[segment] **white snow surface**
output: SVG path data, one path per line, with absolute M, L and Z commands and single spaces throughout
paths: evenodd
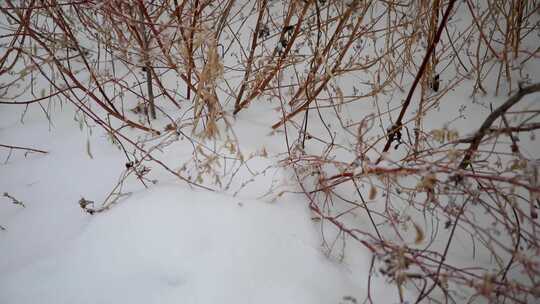
M 96 128 L 90 137 L 92 158 L 86 153 L 87 132 L 80 131 L 68 110 L 56 110 L 51 128 L 38 108 L 30 108 L 22 125 L 19 121 L 20 109 L 2 107 L 0 113 L 0 137 L 2 142 L 47 150 L 47 155 L 14 151 L 7 162 L 0 166 L 0 192 L 7 192 L 26 204 L 25 208 L 11 204 L 7 198 L 0 196 L 0 223 L 6 230 L 0 232 L 0 303 L 312 303 L 343 303 L 343 296 L 364 297 L 367 285 L 366 276 L 370 258 L 362 252 L 347 263 L 340 263 L 325 256 L 320 248 L 320 233 L 312 222 L 304 199 L 301 195 L 286 194 L 273 201 L 194 189 L 166 175 L 159 178 L 159 183 L 147 189 L 135 180 L 129 180 L 126 186 L 133 194 L 104 213 L 92 216 L 82 211 L 77 202 L 82 197 L 99 201 L 111 190 L 124 166 L 123 155 L 108 142 L 100 129 Z M 269 179 L 250 186 L 264 192 Z M 251 142 L 261 140 L 252 131 Z M 2 163 L 7 157 L 7 150 L 2 150 Z M 285 179 L 279 172 L 271 178 Z M 391 291 L 387 298 L 396 298 Z M 249 130 L 258 130 L 253 124 Z M 381 288 L 380 296 L 386 297 Z

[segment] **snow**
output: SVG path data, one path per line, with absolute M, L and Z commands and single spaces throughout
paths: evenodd
M 0 189 L 24 202 L 25 208 L 11 204 L 3 196 L 0 201 L 0 224 L 7 229 L 0 234 L 1 257 L 0 262 L 0 303 L 89 303 L 338 303 L 346 296 L 359 298 L 364 295 L 367 284 L 364 277 L 356 273 L 359 267 L 367 269 L 369 257 L 351 259 L 350 263 L 337 263 L 322 253 L 319 233 L 310 218 L 303 195 L 285 194 L 274 199 L 258 198 L 269 184 L 269 179 L 286 180 L 283 172 L 276 171 L 259 181 L 255 181 L 237 196 L 194 189 L 163 174 L 158 184 L 146 190 L 135 180 L 128 180 L 126 187 L 132 194 L 101 215 L 88 215 L 76 203 L 82 197 L 97 201 L 103 198 L 115 183 L 125 161 L 98 128 L 89 136 L 92 158 L 85 152 L 87 133 L 80 131 L 67 110 L 56 109 L 53 119 L 54 125 L 48 130 L 48 122 L 36 108 L 26 114 L 24 124 L 17 123 L 19 110 L 3 107 L 1 113 L 0 137 L 2 142 L 47 150 L 48 154 L 14 152 L 0 170 Z M 244 135 L 247 143 L 257 143 L 258 124 L 242 120 L 240 129 L 251 131 Z M 264 161 L 259 161 L 259 167 L 264 167 Z M 7 156 L 3 149 L 2 162 Z
M 289 206 L 269 204 L 253 201 L 239 202 L 233 198 L 211 193 L 200 193 L 174 185 L 160 185 L 148 191 L 136 194 L 106 214 L 93 219 L 81 218 L 82 224 L 73 239 L 56 240 L 55 250 L 26 266 L 8 270 L 1 281 L 3 303 L 35 303 L 36 298 L 48 303 L 108 303 L 114 300 L 133 303 L 254 303 L 325 303 L 335 301 L 340 292 L 345 294 L 347 286 L 352 287 L 339 269 L 327 261 L 318 249 L 317 240 L 304 214 L 302 205 L 292 201 L 281 203 Z

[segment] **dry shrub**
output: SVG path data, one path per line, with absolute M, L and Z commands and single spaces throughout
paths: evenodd
M 97 4 L 65 1 L 61 4 L 28 0 L 0 4 L 0 22 L 4 27 L 0 42 L 1 103 L 16 106 L 39 105 L 48 116 L 51 104 L 70 102 L 77 108 L 80 122 L 102 126 L 126 156 L 129 171 L 147 186 L 150 162 L 194 186 L 225 188 L 247 162 L 229 122 L 231 113 L 242 116 L 254 103 L 269 102 L 278 110 L 272 128 L 285 131 L 281 163 L 294 177 L 323 233 L 322 238 L 327 254 L 347 259 L 346 242 L 360 245 L 374 253 L 367 286 L 378 272 L 396 285 L 401 302 L 406 300 L 404 290 L 414 291 L 416 302 L 424 301 L 461 303 L 481 298 L 487 302 L 525 303 L 539 299 L 539 219 L 538 149 L 531 148 L 540 125 L 534 93 L 540 91 L 534 69 L 538 64 L 538 1 L 499 0 L 485 1 L 381 1 L 339 0 L 277 1 L 141 1 L 115 0 Z M 181 165 L 167 164 L 154 157 L 151 151 L 174 147 L 184 139 L 192 148 L 190 158 Z M 156 107 L 157 121 L 144 110 L 134 114 L 124 109 Z M 471 250 L 464 253 L 461 243 Z

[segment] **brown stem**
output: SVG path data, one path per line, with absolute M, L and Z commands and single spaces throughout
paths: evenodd
M 526 87 L 520 88 L 518 92 L 511 97 L 504 103 L 489 115 L 475 134 L 471 140 L 471 143 L 468 149 L 466 150 L 465 155 L 459 166 L 460 169 L 466 169 L 470 163 L 473 155 L 477 150 L 483 137 L 489 132 L 491 126 L 495 120 L 501 116 L 513 106 L 517 103 L 526 95 L 540 91 L 540 82 Z
M 247 60 L 247 64 L 242 83 L 238 95 L 236 99 L 234 109 L 237 113 L 240 109 L 240 103 L 244 92 L 247 85 L 247 82 L 251 73 L 253 61 L 255 50 L 257 46 L 257 39 L 260 32 L 260 28 L 265 9 L 267 4 L 267 0 L 263 0 L 260 9 L 259 7 L 259 12 L 257 22 L 254 33 L 253 32 L 251 46 L 249 57 Z
M 49 153 L 47 151 L 31 148 L 10 145 L 0 144 L 0 147 L 2 147 L 15 150 L 28 150 L 26 151 L 41 153 L 45 154 Z
M 143 50 L 143 58 L 145 65 L 146 78 L 148 98 L 150 111 L 149 112 L 152 119 L 156 119 L 156 113 L 154 95 L 153 91 L 152 78 L 152 68 L 150 63 L 148 51 L 149 51 L 149 43 L 147 34 L 145 30 L 144 17 L 144 11 L 145 9 L 144 4 L 142 1 L 139 3 L 140 7 L 140 31 L 141 39 Z
M 388 135 L 388 139 L 383 150 L 383 153 L 388 151 L 394 139 L 394 135 L 401 130 L 402 124 L 402 120 L 409 105 L 411 101 L 414 92 L 425 70 L 431 56 L 434 51 L 449 17 L 456 0 L 450 0 L 442 21 L 432 42 L 425 56 L 418 72 L 415 78 L 412 86 L 408 94 L 397 119 Z M 382 159 L 380 156 L 376 163 L 378 164 Z
M 287 44 L 285 48 L 281 54 L 275 66 L 266 78 L 265 78 L 257 85 L 255 87 L 252 92 L 244 101 L 240 103 L 238 108 L 232 113 L 236 115 L 240 110 L 246 106 L 256 97 L 261 93 L 262 93 L 268 84 L 275 76 L 281 69 L 282 65 L 283 64 L 295 41 L 299 34 L 302 23 L 305 15 L 311 3 L 312 2 L 307 2 L 304 6 L 298 18 L 298 21 L 295 27 L 292 35 Z M 288 24 L 293 13 L 290 13 L 285 23 Z M 280 40 L 281 42 L 286 34 L 284 30 L 281 34 Z

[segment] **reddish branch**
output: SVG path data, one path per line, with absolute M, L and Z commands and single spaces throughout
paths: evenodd
M 300 32 L 301 24 L 302 26 L 303 21 L 311 2 L 307 2 L 300 13 L 297 24 L 295 25 L 293 33 L 286 46 L 282 52 L 275 66 L 265 79 L 263 79 L 259 84 L 255 86 L 252 92 L 245 100 L 240 103 L 233 113 L 236 115 L 239 111 L 245 107 L 255 98 L 261 93 L 263 92 L 266 87 L 279 71 L 281 70 L 282 66 L 286 60 L 291 49 Z M 290 13 L 284 23 L 286 25 L 288 25 L 292 16 L 296 3 L 294 1 L 291 5 L 293 6 Z M 287 31 L 282 31 L 279 41 L 283 41 Z
M 25 150 L 27 151 L 41 153 L 45 154 L 49 153 L 47 151 L 31 148 L 16 146 L 0 144 L 0 147 L 2 147 L 15 150 Z
M 526 95 L 540 91 L 540 82 L 526 87 L 520 88 L 518 92 L 508 99 L 504 104 L 499 107 L 489 115 L 479 129 L 471 139 L 471 143 L 464 156 L 459 166 L 460 169 L 466 169 L 470 163 L 472 158 L 474 154 L 477 150 L 481 142 L 483 137 L 490 132 L 490 128 L 494 121 L 500 117 L 514 105 L 522 99 Z
M 307 101 L 305 102 L 295 110 L 287 115 L 280 121 L 272 125 L 272 129 L 276 129 L 299 113 L 307 109 L 309 105 L 313 102 L 323 89 L 325 89 L 332 76 L 331 75 L 336 72 L 350 47 L 355 40 L 357 32 L 360 28 L 362 22 L 362 18 L 359 18 L 347 42 L 341 51 L 340 54 L 330 72 L 330 75 L 326 74 L 320 85 L 310 95 L 307 89 L 310 82 L 314 81 L 315 72 L 318 67 L 314 68 L 304 84 L 297 92 L 289 104 L 293 105 L 298 97 L 305 91 L 307 96 Z M 354 1 L 345 13 L 339 23 L 335 33 L 332 37 L 330 42 L 323 51 L 323 55 L 327 53 L 330 49 L 334 40 L 343 29 L 345 25 L 345 21 L 347 21 L 356 7 L 359 1 Z
M 390 131 L 388 135 L 388 139 L 383 149 L 383 153 L 388 151 L 391 145 L 394 140 L 394 136 L 401 130 L 403 118 L 410 103 L 415 90 L 425 71 L 432 53 L 433 53 L 445 27 L 449 18 L 451 12 L 456 0 L 450 0 L 447 8 L 444 14 L 443 18 L 434 38 L 426 53 L 419 70 L 415 78 L 412 86 L 408 94 L 397 119 Z M 376 163 L 378 163 L 383 159 L 380 157 Z
M 513 177 L 507 177 L 499 175 L 494 175 L 466 172 L 460 172 L 452 168 L 444 166 L 440 166 L 436 168 L 419 167 L 415 168 L 395 167 L 396 168 L 375 167 L 371 167 L 361 172 L 356 174 L 352 172 L 344 172 L 325 179 L 325 181 L 338 180 L 334 183 L 329 185 L 324 189 L 318 189 L 321 190 L 325 190 L 336 186 L 353 178 L 357 178 L 370 175 L 393 175 L 398 176 L 415 175 L 422 175 L 426 172 L 439 173 L 454 175 L 476 179 L 488 180 L 502 182 L 521 187 L 535 193 L 540 193 L 540 187 L 536 187 L 528 183 L 522 182 Z
M 496 133 L 517 132 L 522 132 L 531 131 L 535 130 L 540 129 L 540 123 L 528 123 L 530 124 L 525 124 L 518 126 L 513 127 L 497 128 L 490 128 L 489 131 L 491 133 Z
M 252 39 L 250 52 L 249 57 L 247 60 L 247 65 L 242 84 L 235 102 L 235 112 L 238 112 L 240 109 L 240 103 L 244 92 L 248 82 L 249 77 L 251 73 L 255 50 L 257 46 L 257 37 L 259 36 L 261 23 L 262 23 L 262 18 L 266 9 L 267 0 L 263 0 L 259 9 L 259 13 L 254 33 L 252 35 Z

